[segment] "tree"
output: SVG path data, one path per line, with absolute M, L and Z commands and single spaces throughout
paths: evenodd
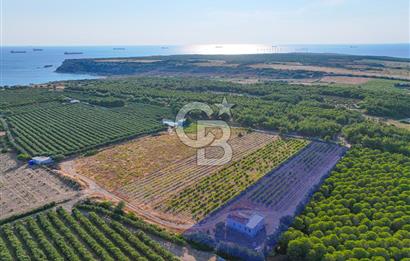
M 313 244 L 310 241 L 308 237 L 303 237 L 295 239 L 289 242 L 287 251 L 288 255 L 291 259 L 292 260 L 304 260 L 309 252 L 312 248 Z
M 114 209 L 114 212 L 118 214 L 124 214 L 124 209 L 126 205 L 127 204 L 123 201 L 120 201 Z

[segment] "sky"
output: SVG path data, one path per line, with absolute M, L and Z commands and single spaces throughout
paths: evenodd
M 8 45 L 176 45 L 199 44 L 360 44 L 383 43 L 410 43 L 409 0 L 255 0 L 1 0 L 1 45 Z

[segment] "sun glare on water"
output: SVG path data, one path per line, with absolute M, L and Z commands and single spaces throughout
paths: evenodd
M 279 51 L 277 46 L 273 46 L 257 44 L 204 44 L 202 45 L 191 45 L 186 47 L 186 52 L 190 53 L 201 54 L 247 54 L 268 53 L 275 53 Z

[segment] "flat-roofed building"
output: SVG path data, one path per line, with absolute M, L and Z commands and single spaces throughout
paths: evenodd
M 238 213 L 233 213 L 228 215 L 226 223 L 227 227 L 238 231 L 252 237 L 256 236 L 260 230 L 261 231 L 264 227 L 265 219 L 262 215 L 256 213 L 246 214 L 248 213 L 236 212 Z

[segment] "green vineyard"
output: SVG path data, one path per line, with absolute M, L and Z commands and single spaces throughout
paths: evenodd
M 239 161 L 203 179 L 198 183 L 184 190 L 179 194 L 173 197 L 166 203 L 169 212 L 190 212 L 195 220 L 199 220 L 203 217 L 222 205 L 239 194 L 274 168 L 296 153 L 309 143 L 308 141 L 299 139 L 283 139 L 279 138 Z
M 84 208 L 90 208 L 100 213 L 81 211 L 74 208 L 71 215 L 65 210 L 60 208 L 55 211 L 44 212 L 36 216 L 30 217 L 12 224 L 6 224 L 0 227 L 0 260 L 4 261 L 19 260 L 62 260 L 71 260 L 75 261 L 86 260 L 128 261 L 133 260 L 146 261 L 150 260 L 163 261 L 180 260 L 145 233 L 151 228 L 147 223 L 142 226 L 138 221 L 119 214 L 114 215 L 112 211 L 93 205 L 85 205 Z M 101 216 L 101 212 L 106 214 Z M 167 235 L 172 238 L 172 234 Z
M 154 132 L 163 129 L 161 123 L 161 119 L 170 115 L 169 109 L 156 106 L 143 104 L 130 104 L 124 107 L 113 109 L 93 106 L 85 104 L 64 104 L 56 102 L 44 104 L 35 104 L 23 106 L 22 110 L 17 107 L 12 109 L 13 113 L 6 118 L 11 132 L 17 144 L 21 146 L 29 155 L 57 155 L 59 154 L 68 155 L 85 151 L 96 147 L 97 146 L 119 141 L 131 137 Z
M 0 112 L 4 112 L 15 106 L 19 106 L 24 105 L 36 103 L 53 101 L 61 98 L 63 92 L 58 92 L 43 88 L 15 88 L 11 89 L 0 89 Z

